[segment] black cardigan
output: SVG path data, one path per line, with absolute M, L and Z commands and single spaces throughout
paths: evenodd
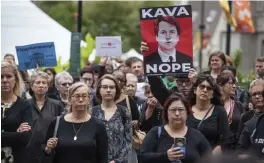
M 3 154 L 3 148 L 6 147 L 11 147 L 14 160 L 15 163 L 26 163 L 28 162 L 24 160 L 25 158 L 25 151 L 24 151 L 31 137 L 32 132 L 31 131 L 25 132 L 16 132 L 16 131 L 19 127 L 21 123 L 27 122 L 31 127 L 32 125 L 32 107 L 28 102 L 23 99 L 17 96 L 17 100 L 10 108 L 6 109 L 5 110 L 5 114 L 3 111 L 3 107 L 1 107 L 1 114 L 2 112 L 1 121 L 1 130 L 2 130 L 1 134 L 2 160 L 5 158 L 5 154 Z

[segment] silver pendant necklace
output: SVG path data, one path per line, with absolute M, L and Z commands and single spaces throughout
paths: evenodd
M 84 124 L 83 122 L 82 124 L 78 130 L 77 129 L 77 133 L 74 125 L 74 123 L 72 123 L 75 134 L 74 138 L 73 139 L 75 142 L 77 139 L 77 135 L 83 126 Z

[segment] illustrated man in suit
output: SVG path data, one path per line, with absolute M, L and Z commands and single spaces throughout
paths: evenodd
M 155 20 L 154 27 L 157 43 L 158 41 L 158 47 L 157 51 L 149 55 L 144 57 L 144 62 L 147 64 L 162 63 L 160 62 L 167 63 L 180 63 L 178 64 L 185 63 L 191 63 L 192 65 L 192 58 L 186 54 L 180 53 L 182 52 L 177 51 L 176 46 L 179 40 L 180 32 L 181 32 L 180 27 L 178 23 L 173 16 L 160 16 Z

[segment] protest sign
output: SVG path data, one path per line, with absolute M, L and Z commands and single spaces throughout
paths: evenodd
M 99 36 L 101 37 L 96 37 L 96 56 L 107 56 L 111 57 L 116 56 L 121 56 L 122 54 L 122 45 L 121 36 Z
M 44 43 L 39 43 L 21 46 L 16 46 L 16 51 L 19 64 L 19 69 L 22 70 L 27 70 L 39 67 L 52 67 L 57 65 L 56 55 L 55 50 L 54 42 L 46 42 Z
M 192 38 L 192 12 L 191 5 L 184 5 L 180 6 L 163 7 L 147 8 L 140 8 L 140 24 L 142 40 L 147 43 L 149 50 L 143 52 L 144 60 L 144 68 L 146 76 L 158 76 L 166 74 L 166 75 L 181 76 L 187 76 L 189 70 L 192 66 L 192 55 L 193 51 Z

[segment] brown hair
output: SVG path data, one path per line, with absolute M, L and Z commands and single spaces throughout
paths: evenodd
M 222 72 L 217 76 L 216 82 L 217 80 L 217 84 L 221 86 L 227 83 L 230 79 L 234 82 L 236 81 L 235 77 L 232 75 L 234 74 Z
M 209 57 L 208 64 L 208 66 L 211 70 L 210 64 L 211 66 L 211 61 L 212 57 L 216 56 L 220 58 L 222 60 L 223 64 L 222 66 L 226 65 L 227 61 L 226 60 L 226 55 L 222 52 L 218 51 L 214 51 L 216 52 L 211 53 Z
M 115 101 L 118 100 L 121 94 L 121 89 L 119 85 L 119 83 L 116 78 L 112 75 L 108 74 L 106 74 L 102 76 L 98 81 L 96 85 L 96 97 L 101 101 L 102 101 L 102 97 L 100 93 L 101 84 L 102 80 L 107 79 L 113 81 L 115 83 L 116 93 L 114 99 Z
M 256 60 L 256 62 L 264 62 L 264 57 L 258 57 Z
M 174 93 L 168 97 L 164 104 L 163 115 L 163 119 L 166 124 L 170 123 L 167 121 L 169 121 L 168 118 L 168 109 L 172 102 L 175 101 L 181 101 L 186 109 L 187 113 L 187 115 L 193 114 L 192 113 L 192 111 L 187 100 L 184 96 L 180 94 L 175 92 L 176 93 Z
M 231 56 L 227 56 L 226 54 L 226 58 L 227 64 L 225 65 L 233 66 L 234 68 L 234 61 L 232 57 Z
M 159 23 L 163 21 L 168 23 L 169 24 L 173 25 L 173 27 L 174 25 L 177 31 L 177 35 L 180 35 L 180 27 L 178 23 L 175 19 L 175 17 L 171 16 L 158 16 L 154 23 L 154 27 L 156 36 L 158 35 L 159 27 Z
M 7 53 L 6 55 L 5 53 L 4 60 L 6 57 L 10 57 L 8 56 L 12 57 L 14 62 L 15 62 L 15 56 L 12 54 Z

